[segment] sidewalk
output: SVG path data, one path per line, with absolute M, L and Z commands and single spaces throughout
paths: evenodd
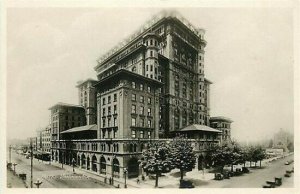
M 86 177 L 88 177 L 95 180 L 99 181 L 106 184 L 107 185 L 112 187 L 110 188 L 118 188 L 118 185 L 120 188 L 124 188 L 124 180 L 120 180 L 119 178 L 114 178 L 114 182 L 113 185 L 110 185 L 108 184 L 109 180 L 109 176 L 101 175 L 103 174 L 98 174 L 98 173 L 83 169 L 76 167 L 74 169 L 76 174 L 81 174 Z M 73 167 L 65 164 L 63 165 L 63 169 L 69 172 L 73 173 Z M 53 162 L 51 162 L 51 165 L 62 168 L 61 167 L 61 163 Z M 127 184 L 127 188 L 135 188 L 137 187 Z M 105 180 L 105 176 L 106 178 L 106 183 Z

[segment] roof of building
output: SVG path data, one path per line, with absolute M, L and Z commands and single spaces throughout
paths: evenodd
M 197 28 L 188 21 L 180 14 L 176 11 L 162 11 L 162 12 L 156 15 L 148 21 L 139 29 L 133 33 L 130 37 L 118 44 L 96 61 L 98 61 L 98 65 L 94 68 L 95 70 L 104 63 L 108 60 L 115 55 L 119 53 L 125 48 L 137 39 L 138 37 L 143 36 L 152 31 L 152 28 L 168 18 L 178 21 L 184 25 L 191 32 L 196 36 L 200 36 L 201 34 L 205 33 L 205 30 L 201 28 Z
M 49 110 L 50 110 L 58 106 L 70 107 L 81 108 L 85 108 L 83 106 L 79 105 L 70 104 L 59 102 L 49 108 Z
M 198 124 L 192 124 L 194 125 L 190 125 L 180 130 L 181 131 L 203 131 L 212 132 L 221 133 L 221 131 L 207 126 Z
M 72 133 L 76 132 L 91 131 L 97 131 L 97 125 L 95 124 L 93 125 L 89 125 L 78 127 L 72 128 L 62 132 L 60 133 Z
M 215 117 L 210 117 L 210 121 L 218 121 L 219 120 L 229 122 L 234 122 L 229 118 L 221 116 L 217 116 Z
M 121 69 L 108 76 L 97 82 L 98 83 L 93 86 L 97 86 L 107 82 L 108 81 L 112 79 L 115 79 L 115 75 L 116 76 L 120 77 L 120 75 L 126 75 L 130 77 L 140 78 L 141 79 L 145 81 L 147 81 L 151 83 L 156 83 L 154 84 L 162 85 L 163 83 L 157 80 L 149 78 L 144 76 L 130 71 L 125 69 Z
M 87 78 L 89 79 L 78 81 L 76 87 L 78 87 L 82 85 L 87 82 L 97 82 L 97 80 L 91 78 Z
M 214 83 L 213 82 L 206 78 L 203 79 L 210 84 Z

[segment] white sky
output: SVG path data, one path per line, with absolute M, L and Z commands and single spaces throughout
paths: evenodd
M 96 75 L 93 69 L 96 64 L 96 59 L 136 30 L 153 15 L 161 10 L 160 8 L 9 8 L 7 12 L 7 132 L 8 138 L 24 138 L 34 135 L 36 129 L 48 125 L 50 112 L 48 108 L 59 101 L 78 104 L 76 82 L 91 77 L 95 79 Z M 234 138 L 242 141 L 263 139 L 281 128 L 293 131 L 293 16 L 290 8 L 194 8 L 176 9 L 195 26 L 206 29 L 205 39 L 208 43 L 205 56 L 205 76 L 214 83 L 211 86 L 211 116 L 225 116 L 234 120 L 232 127 L 232 134 Z

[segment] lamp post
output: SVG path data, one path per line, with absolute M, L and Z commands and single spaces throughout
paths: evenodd
M 14 163 L 12 164 L 13 166 L 14 174 L 16 174 L 15 167 L 17 164 L 18 163 Z
M 128 172 L 126 168 L 124 168 L 124 173 L 125 183 L 124 188 L 127 188 L 126 177 L 127 179 L 127 172 Z
M 33 183 L 37 186 L 38 189 L 40 186 L 43 182 L 38 179 L 37 180 L 37 181 Z

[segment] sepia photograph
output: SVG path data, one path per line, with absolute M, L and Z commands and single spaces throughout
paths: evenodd
M 240 7 L 162 6 L 10 6 L 5 9 L 5 65 L 1 67 L 1 74 L 5 75 L 4 108 L 4 134 L 3 173 L 6 181 L 2 184 L 7 192 L 16 188 L 31 189 L 67 188 L 128 190 L 133 189 L 186 189 L 227 188 L 257 188 L 265 190 L 297 187 L 294 171 L 295 124 L 295 70 L 295 8 L 292 1 L 288 1 L 290 6 L 244 6 Z

